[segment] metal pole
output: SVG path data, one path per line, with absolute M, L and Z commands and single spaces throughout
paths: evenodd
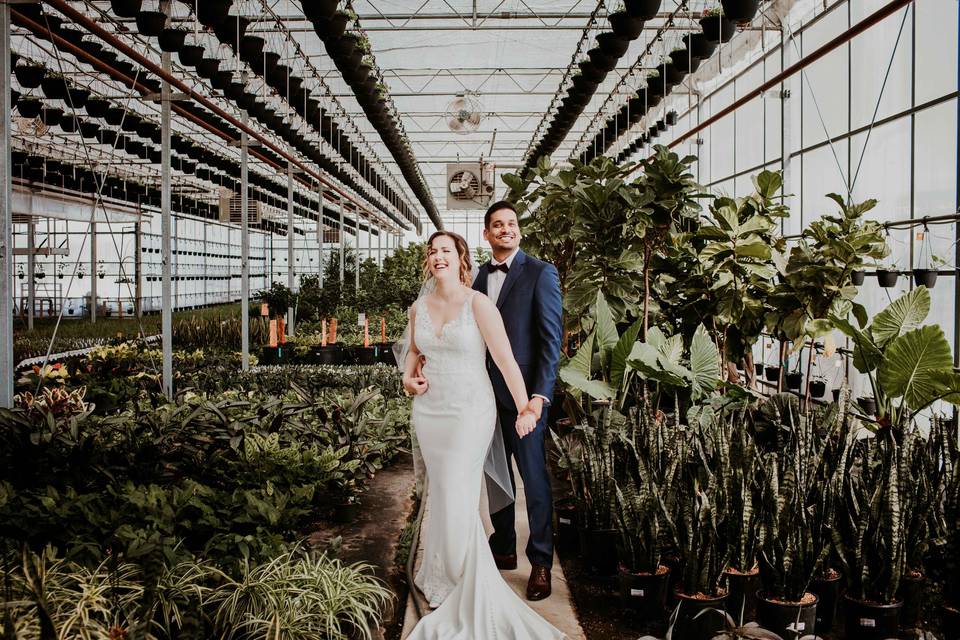
M 288 161 L 288 171 L 287 224 L 287 242 L 288 267 L 287 287 L 293 292 L 295 287 L 294 260 L 294 194 L 293 167 L 292 163 Z M 289 306 L 287 312 L 287 335 L 292 336 L 294 332 L 294 306 Z
M 360 286 L 360 272 L 362 260 L 361 251 L 361 218 L 359 208 L 355 212 L 356 234 L 356 243 L 355 276 L 355 290 L 359 292 Z M 368 245 L 369 243 L 369 235 L 368 237 Z
M 378 240 L 377 257 L 378 267 L 382 272 L 383 262 L 382 252 L 383 248 L 383 239 L 384 231 L 381 227 L 378 230 Z
M 244 371 L 249 370 L 249 239 L 248 216 L 248 138 L 246 133 L 248 118 L 247 110 L 242 110 L 241 145 L 241 325 L 241 364 Z
M 28 323 L 28 330 L 32 331 L 34 328 L 34 320 L 35 298 L 36 294 L 35 287 L 35 266 L 36 258 L 35 249 L 36 245 L 35 234 L 35 219 L 31 213 L 28 220 L 28 253 L 27 257 L 28 301 L 28 311 L 27 315 Z
M 135 281 L 134 294 L 134 306 L 135 318 L 142 318 L 142 224 L 139 220 L 134 224 L 135 244 L 134 277 Z
M 13 292 L 12 288 L 13 266 L 11 191 L 12 178 L 11 165 L 11 145 L 10 82 L 11 76 L 10 53 L 10 4 L 5 1 L 0 4 L 0 151 L 3 155 L 0 164 L 0 407 L 9 408 L 13 406 L 13 383 L 14 379 L 13 360 Z
M 345 272 L 344 264 L 345 260 L 345 239 L 346 235 L 344 225 L 344 205 L 341 197 L 338 193 L 337 198 L 339 213 L 339 280 L 341 287 L 344 285 Z
M 171 177 L 171 93 L 170 84 L 164 80 L 161 85 L 161 240 L 162 262 L 161 319 L 162 347 L 162 386 L 167 399 L 173 398 L 172 347 L 172 254 Z M 163 52 L 161 58 L 163 70 L 169 72 L 171 66 L 171 53 Z M 162 10 L 168 13 L 168 2 L 163 2 Z
M 325 270 L 325 258 L 324 253 L 325 229 L 323 207 L 324 199 L 323 194 L 323 190 L 321 189 L 319 201 L 318 220 L 318 233 L 319 255 L 319 286 L 322 290 L 324 286 Z
M 91 215 L 90 234 L 90 277 L 91 275 L 90 317 L 91 323 L 96 323 L 98 290 L 97 282 L 99 278 L 97 271 L 97 258 L 98 254 L 97 249 L 97 224 L 95 220 L 96 214 L 96 204 L 91 206 L 94 210 Z

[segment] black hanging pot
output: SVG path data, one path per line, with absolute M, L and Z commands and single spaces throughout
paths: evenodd
M 127 113 L 121 124 L 121 129 L 126 132 L 135 133 L 142 120 L 140 117 L 132 113 Z
M 879 286 L 885 288 L 890 288 L 896 286 L 899 275 L 899 271 L 892 270 L 878 269 L 876 272 Z
M 87 101 L 85 107 L 86 111 L 91 117 L 98 118 L 103 118 L 110 107 L 110 102 L 99 98 L 92 98 Z
M 75 116 L 71 115 L 61 118 L 59 125 L 62 131 L 68 133 L 72 133 L 77 131 L 79 127 L 79 120 Z
M 65 100 L 67 99 L 67 85 L 62 77 L 54 75 L 45 75 L 41 81 L 41 87 L 44 94 L 47 98 Z
M 124 117 L 125 112 L 122 108 L 116 107 L 109 107 L 104 114 L 104 118 L 107 123 L 114 126 L 119 126 Z
M 162 32 L 166 24 L 167 17 L 165 13 L 158 11 L 139 11 L 136 16 L 136 23 L 138 31 L 142 35 L 154 37 L 159 36 Z
M 587 102 L 592 97 L 599 85 L 599 81 L 590 79 L 581 74 L 581 75 L 574 76 L 572 83 L 573 89 L 582 92 L 583 96 L 587 97 Z
M 329 38 L 326 42 L 326 47 L 329 54 L 334 58 L 335 62 L 340 58 L 349 55 L 355 50 L 357 43 L 357 39 L 352 37 L 349 33 L 337 38 Z
M 595 70 L 605 73 L 607 73 L 616 67 L 619 57 L 606 53 L 598 47 L 588 51 L 589 60 Z
M 585 61 L 578 64 L 581 71 L 581 76 L 592 82 L 599 84 L 607 76 L 607 71 L 598 68 L 591 62 Z
M 853 270 L 851 273 L 851 281 L 853 285 L 859 286 L 863 284 L 865 280 L 866 272 L 863 270 Z
M 691 55 L 701 60 L 706 60 L 711 56 L 717 47 L 717 43 L 709 41 L 703 33 L 689 33 L 683 37 L 683 42 L 686 48 L 690 51 Z
M 240 40 L 239 47 L 239 51 L 241 59 L 252 65 L 262 59 L 263 48 L 265 44 L 265 40 L 262 37 L 253 35 L 246 35 Z
M 244 35 L 246 30 L 250 23 L 250 20 L 241 16 L 228 16 L 225 19 L 213 25 L 213 28 L 216 35 L 222 42 L 235 46 Z
M 178 57 L 181 63 L 186 66 L 196 67 L 203 60 L 204 47 L 197 45 L 185 45 L 178 50 Z
M 671 52 L 669 55 L 672 61 L 672 65 L 678 69 L 681 69 L 689 73 L 697 70 L 701 62 L 699 58 L 693 57 L 689 51 L 685 49 Z
M 100 128 L 98 124 L 88 121 L 82 121 L 79 125 L 80 132 L 83 138 L 92 139 L 96 138 Z
M 727 42 L 731 39 L 736 32 L 736 23 L 722 15 L 715 15 L 717 14 L 701 18 L 700 22 L 703 32 L 707 40 L 714 43 Z
M 212 80 L 218 71 L 220 60 L 216 58 L 203 58 L 196 66 L 197 71 L 200 76 L 208 80 Z
M 760 0 L 721 0 L 723 15 L 729 19 L 738 23 L 747 22 L 751 21 L 758 11 Z
M 826 382 L 822 380 L 815 380 L 810 383 L 810 391 L 811 397 L 816 398 L 820 398 L 824 396 L 826 391 Z
M 765 366 L 764 371 L 765 379 L 769 382 L 775 383 L 779 381 L 781 368 L 778 366 Z
M 117 139 L 117 135 L 116 131 L 109 129 L 101 129 L 98 134 L 98 141 L 103 144 L 113 146 Z
M 142 4 L 142 0 L 110 0 L 112 12 L 117 16 L 123 18 L 135 18 L 140 11 Z
M 179 29 L 171 28 L 164 28 L 158 36 L 158 42 L 162 51 L 171 53 L 178 52 L 184 45 L 187 32 Z
M 687 72 L 685 63 L 681 68 L 679 66 L 672 64 L 661 65 L 659 68 L 661 72 L 664 76 L 667 84 L 672 86 L 681 83 Z
M 160 164 L 162 161 L 162 151 L 158 149 L 148 149 L 148 158 L 152 163 L 156 164 Z
M 814 594 L 806 593 L 804 602 L 792 603 L 769 599 L 761 596 L 758 602 L 758 620 L 762 627 L 776 634 L 785 640 L 798 640 L 802 637 L 814 635 L 816 628 L 816 611 L 818 600 Z
M 85 89 L 71 87 L 67 89 L 67 96 L 66 103 L 72 108 L 76 110 L 84 108 L 90 96 L 90 92 Z
M 18 101 L 18 110 L 21 116 L 27 118 L 35 118 L 40 114 L 43 107 L 43 103 L 37 99 L 25 97 Z
M 625 0 L 625 10 L 631 16 L 639 18 L 646 21 L 655 17 L 660 10 L 661 0 Z
M 902 601 L 886 604 L 878 604 L 857 600 L 845 594 L 844 600 L 846 639 L 851 640 L 884 640 L 898 637 L 900 616 L 903 605 Z
M 56 108 L 46 107 L 41 110 L 41 117 L 44 123 L 49 127 L 58 125 L 64 114 L 63 110 Z
M 39 87 L 44 77 L 46 71 L 45 67 L 38 65 L 23 65 L 14 67 L 14 73 L 20 85 L 25 88 L 30 89 Z
M 233 80 L 233 73 L 230 71 L 217 71 L 211 80 L 212 87 L 224 92 Z
M 328 20 L 334 17 L 337 9 L 338 0 L 303 0 L 301 3 L 305 16 L 312 21 L 319 20 Z
M 913 278 L 916 286 L 924 286 L 929 289 L 933 288 L 935 285 L 937 280 L 938 274 L 937 270 L 933 269 L 913 269 Z
M 862 396 L 857 398 L 857 404 L 866 416 L 874 416 L 877 412 L 877 406 L 875 398 L 871 396 Z
M 608 20 L 614 33 L 621 38 L 628 40 L 635 40 L 641 33 L 645 21 L 641 18 L 629 15 L 626 11 L 619 11 L 608 15 Z
M 598 35 L 596 39 L 599 48 L 606 54 L 617 59 L 624 55 L 628 49 L 630 41 L 621 38 L 614 33 L 606 32 Z
M 226 86 L 223 93 L 230 99 L 236 101 L 245 94 L 245 87 L 243 83 L 237 82 L 232 82 Z
M 314 21 L 314 27 L 317 34 L 324 42 L 333 39 L 340 38 L 345 32 L 350 20 L 348 15 L 341 13 L 336 13 L 333 17 L 328 20 L 322 20 Z
M 229 10 L 232 4 L 232 0 L 197 0 L 196 5 L 196 12 L 198 20 L 203 24 L 208 27 L 220 22 L 227 18 Z
M 802 373 L 798 372 L 791 372 L 786 374 L 786 385 L 789 390 L 799 391 L 802 385 L 803 379 Z

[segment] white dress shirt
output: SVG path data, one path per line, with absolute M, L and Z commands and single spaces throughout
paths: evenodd
M 495 303 L 498 301 L 499 295 L 506 278 L 507 274 L 500 270 L 489 272 L 487 279 L 487 295 Z M 504 261 L 498 261 L 495 259 L 491 258 L 491 265 L 496 266 L 502 264 L 506 264 L 509 269 L 512 265 L 512 263 L 519 250 L 518 246 Z
M 499 270 L 489 272 L 487 278 L 487 296 L 496 303 L 498 299 L 507 275 L 508 274 Z M 505 259 L 501 261 L 491 258 L 491 264 L 495 266 L 502 264 L 506 264 L 508 269 L 512 267 L 512 263 L 519 250 L 519 246 Z M 532 394 L 533 396 L 543 398 L 545 407 L 550 404 L 550 400 L 544 396 L 537 394 Z

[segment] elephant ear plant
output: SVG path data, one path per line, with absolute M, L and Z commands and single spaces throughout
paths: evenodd
M 929 291 L 922 285 L 903 295 L 874 317 L 873 321 L 865 328 L 866 320 L 858 320 L 860 327 L 856 327 L 848 319 L 835 315 L 831 317 L 832 323 L 850 338 L 854 346 L 853 362 L 858 371 L 867 376 L 876 401 L 877 427 L 881 429 L 898 429 L 911 424 L 916 415 L 939 400 L 960 405 L 960 375 L 954 372 L 951 348 L 942 329 L 937 325 L 924 325 L 931 303 Z

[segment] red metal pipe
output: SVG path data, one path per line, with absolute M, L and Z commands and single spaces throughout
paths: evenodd
M 330 182 L 320 173 L 313 170 L 254 130 L 247 126 L 204 96 L 198 93 L 129 46 L 88 17 L 75 9 L 63 0 L 48 0 L 48 4 L 99 37 L 108 44 L 170 84 L 238 129 L 244 132 L 330 189 L 354 203 L 370 218 L 369 210 L 349 194 Z M 60 42 L 66 44 L 71 53 L 82 52 L 86 60 L 92 60 L 90 55 L 54 34 L 50 34 Z M 229 142 L 235 142 L 222 132 L 211 127 L 191 115 L 191 119 Z M 132 80 L 113 69 L 114 76 L 125 78 L 130 85 L 134 85 Z M 109 67 L 97 59 L 94 66 L 109 69 Z M 34 23 L 46 35 L 47 30 Z M 312 186 L 303 180 L 299 181 L 306 186 Z M 146 93 L 143 88 L 138 88 L 142 93 Z M 181 110 L 177 110 L 181 115 L 185 115 Z M 267 162 L 277 167 L 273 162 Z
M 885 19 L 901 8 L 910 4 L 914 0 L 893 0 L 886 5 L 801 59 L 755 89 L 749 92 L 720 111 L 707 119 L 670 143 L 668 147 L 673 148 L 691 136 L 703 130 L 731 113 L 753 99 L 782 82 L 785 79 L 815 62 L 843 44 Z

